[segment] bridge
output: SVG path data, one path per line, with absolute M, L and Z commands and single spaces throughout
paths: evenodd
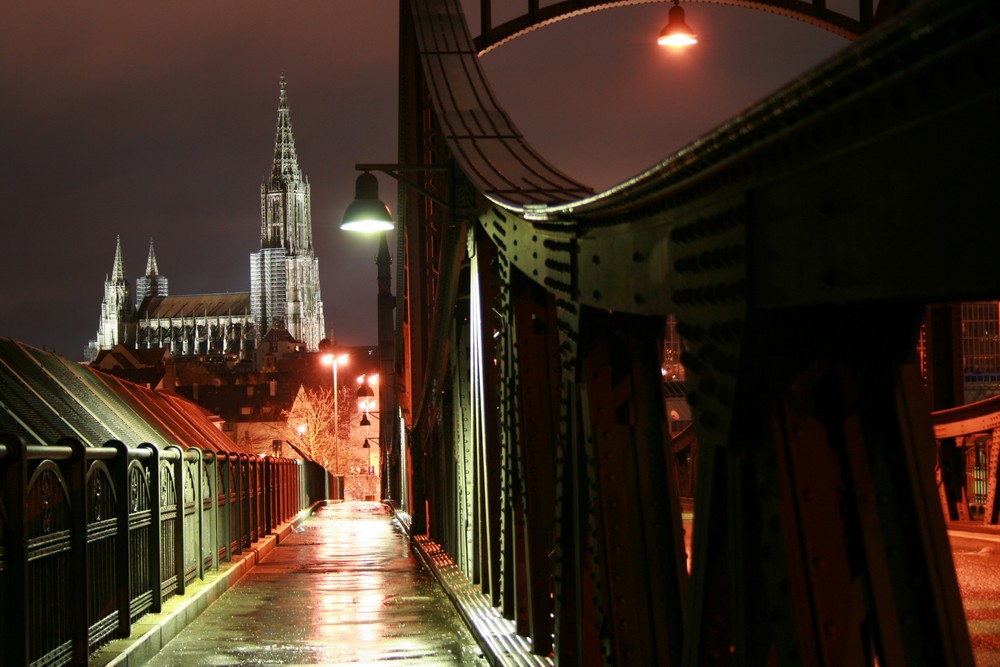
M 935 478 L 938 451 L 931 415 L 955 407 L 948 302 L 1000 297 L 1000 274 L 992 268 L 1000 230 L 993 222 L 1000 90 L 993 66 L 1000 50 L 1000 7 L 987 0 L 861 1 L 850 17 L 817 0 L 727 0 L 730 4 L 784 14 L 855 39 L 852 48 L 657 165 L 601 193 L 556 170 L 528 144 L 492 93 L 478 54 L 555 20 L 632 3 L 568 0 L 543 7 L 531 0 L 519 18 L 494 27 L 489 0 L 480 0 L 480 37 L 472 39 L 459 0 L 405 0 L 400 3 L 399 165 L 358 165 L 399 180 L 396 299 L 380 284 L 380 363 L 381 435 L 383 494 L 408 515 L 415 545 L 432 556 L 454 601 L 473 628 L 498 614 L 528 651 L 560 665 L 848 664 L 971 665 L 973 658 Z M 661 373 L 665 337 L 672 326 L 681 339 L 692 427 L 675 440 L 670 434 Z M 683 506 L 695 515 L 690 555 L 685 543 Z M 682 484 L 680 450 L 692 481 Z M 66 460 L 88 459 L 70 445 Z M 23 451 L 11 440 L 0 455 Z
M 490 91 L 476 54 L 547 21 L 622 3 L 566 2 L 543 8 L 533 1 L 518 20 L 495 28 L 484 18 L 479 40 L 471 39 L 458 1 L 440 0 L 402 4 L 400 63 L 400 179 L 420 187 L 400 186 L 399 302 L 395 366 L 403 430 L 387 451 L 405 472 L 401 491 L 417 531 L 435 541 L 539 652 L 562 664 L 972 664 L 971 653 L 934 478 L 936 447 L 929 413 L 947 405 L 950 353 L 930 347 L 933 392 L 928 400 L 915 350 L 928 305 L 997 296 L 1000 281 L 990 259 L 1000 231 L 991 225 L 998 82 L 985 65 L 998 50 L 997 8 L 986 2 L 860 3 L 854 24 L 817 2 L 729 2 L 792 16 L 855 38 L 854 47 L 645 172 L 599 194 L 556 170 L 530 147 Z M 665 329 L 672 316 L 681 339 L 696 446 L 692 562 L 688 573 L 660 370 Z

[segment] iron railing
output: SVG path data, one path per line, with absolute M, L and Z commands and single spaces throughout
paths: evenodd
M 269 534 L 323 494 L 324 471 L 311 470 L 309 462 L 237 453 L 145 444 L 134 449 L 114 440 L 101 447 L 86 447 L 76 439 L 64 439 L 51 446 L 26 445 L 17 437 L 0 434 L 0 655 L 0 665 L 35 665 L 86 664 L 90 652 L 115 637 L 129 636 L 133 622 L 148 612 L 159 612 L 165 599 L 183 592 L 193 582 Z

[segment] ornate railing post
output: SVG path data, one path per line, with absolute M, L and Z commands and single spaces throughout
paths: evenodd
M 25 495 L 27 480 L 27 464 L 26 449 L 22 441 L 16 436 L 0 436 L 0 446 L 4 451 L 4 456 L 0 457 L 0 470 L 3 483 L 0 498 L 5 515 L 0 515 L 0 521 L 4 521 L 3 529 L 0 533 L 0 566 L 0 584 L 3 594 L 0 598 L 0 617 L 5 638 L 3 649 L 7 663 L 14 665 L 27 664 L 27 626 L 24 611 L 27 607 L 28 592 L 25 511 Z
M 260 498 L 258 458 L 256 457 L 246 456 L 248 482 L 248 496 L 249 518 L 250 522 L 248 540 L 249 544 L 256 542 L 260 536 L 259 532 L 260 520 Z
M 219 566 L 218 545 L 219 518 L 218 497 L 218 461 L 216 453 L 210 449 L 202 452 L 202 466 L 203 482 L 206 486 L 207 496 L 202 498 L 203 507 L 202 518 L 202 559 L 206 559 L 206 554 L 210 554 L 210 562 L 205 566 L 217 570 Z
M 229 530 L 228 515 L 228 485 L 226 456 L 224 452 L 214 451 L 215 497 L 215 532 L 214 551 L 217 562 L 229 561 L 229 549 L 228 534 Z
M 173 565 L 174 573 L 177 578 L 175 593 L 183 596 L 186 587 L 185 566 L 185 554 L 184 545 L 185 541 L 184 520 L 184 478 L 185 470 L 184 451 L 176 445 L 170 445 L 163 449 L 171 455 L 166 457 L 173 469 L 173 486 L 176 512 L 173 527 L 174 542 L 173 547 Z
M 262 460 L 263 470 L 264 488 L 266 492 L 264 507 L 265 513 L 265 527 L 267 535 L 273 532 L 275 523 L 274 519 L 275 515 L 276 501 L 276 497 L 274 484 L 272 463 L 274 459 L 267 457 Z
M 131 496 L 128 479 L 129 453 L 128 447 L 120 441 L 109 441 L 106 446 L 115 447 L 116 455 L 110 468 L 117 499 L 115 511 L 116 525 L 115 564 L 115 574 L 116 606 L 118 610 L 118 625 L 115 631 L 117 637 L 126 637 L 131 633 L 130 590 L 129 520 L 131 505 Z
M 87 581 L 88 565 L 86 495 L 86 476 L 85 445 L 75 438 L 63 438 L 56 445 L 71 447 L 72 453 L 65 462 L 63 471 L 68 489 L 71 526 L 70 546 L 72 556 L 68 576 L 70 615 L 72 622 L 71 634 L 73 646 L 72 653 L 72 660 L 74 664 L 86 665 L 88 660 L 88 592 Z
M 241 456 L 235 452 L 229 453 L 231 469 L 235 486 L 234 493 L 230 496 L 232 504 L 230 517 L 235 529 L 235 551 L 238 555 L 243 553 L 243 537 L 247 521 L 243 499 L 245 492 L 245 482 L 243 472 L 243 462 Z
M 162 495 L 160 489 L 160 452 L 156 445 L 149 443 L 143 443 L 139 448 L 150 450 L 150 457 L 148 471 L 148 484 L 150 511 L 150 524 L 152 528 L 149 532 L 149 543 L 148 548 L 151 595 L 150 612 L 159 613 L 162 609 L 163 596 L 162 589 L 161 561 L 162 543 L 161 531 L 162 509 Z
M 192 480 L 193 500 L 193 535 L 185 535 L 192 540 L 192 552 L 195 556 L 195 571 L 197 577 L 203 579 L 205 571 L 204 556 L 204 544 L 205 540 L 204 527 L 204 505 L 203 500 L 204 484 L 203 454 L 201 449 L 196 447 L 188 447 L 185 452 L 184 461 L 184 466 L 188 467 L 193 464 Z M 185 501 L 185 518 L 187 514 L 186 501 Z M 184 568 L 186 573 L 186 562 Z

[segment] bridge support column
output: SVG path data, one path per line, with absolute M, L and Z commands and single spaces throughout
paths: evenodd
M 579 565 L 592 579 L 592 587 L 593 614 L 605 664 L 678 665 L 681 655 L 684 626 L 683 601 L 687 578 L 679 502 L 667 457 L 670 447 L 660 366 L 665 322 L 661 317 L 627 316 L 584 308 L 581 324 L 579 400 L 581 429 L 573 447 L 581 482 L 576 494 L 583 551 Z
M 518 551 L 515 575 L 518 582 L 516 603 L 518 631 L 532 638 L 532 647 L 538 654 L 547 655 L 552 651 L 553 573 L 555 542 L 556 455 L 555 446 L 560 437 L 559 407 L 560 373 L 555 303 L 552 295 L 508 266 L 511 273 L 509 303 L 512 325 L 508 330 L 512 333 L 510 370 L 517 377 L 508 379 L 515 394 L 507 407 L 513 413 L 506 419 L 516 454 L 516 469 L 521 483 L 512 501 L 517 505 L 518 518 L 515 547 Z
M 922 312 L 918 307 L 825 307 L 770 315 L 745 327 L 746 349 L 769 349 L 772 354 L 741 358 L 737 391 L 727 432 L 700 426 L 701 470 L 696 496 L 692 609 L 699 610 L 685 646 L 686 665 L 736 660 L 736 664 L 872 664 L 876 656 L 880 665 L 972 665 L 972 654 L 944 524 L 933 481 L 936 450 L 924 388 L 912 354 Z

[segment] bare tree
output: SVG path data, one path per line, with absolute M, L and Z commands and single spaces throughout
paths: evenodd
M 294 445 L 306 456 L 320 464 L 334 475 L 341 475 L 368 467 L 368 449 L 362 449 L 366 429 L 358 425 L 359 418 L 350 388 L 342 386 L 339 400 L 335 402 L 332 390 L 327 388 L 306 389 L 302 386 L 291 409 L 284 412 L 286 420 L 282 437 Z M 335 403 L 340 413 L 335 416 Z

